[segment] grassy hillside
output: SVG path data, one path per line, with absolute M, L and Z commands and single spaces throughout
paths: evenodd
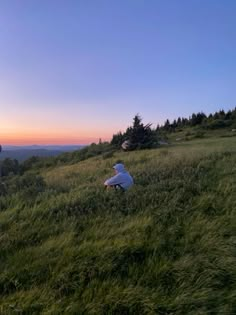
M 236 215 L 236 137 L 219 137 L 206 139 L 195 139 L 153 150 L 147 150 L 123 153 L 116 153 L 111 157 L 94 157 L 76 164 L 40 170 L 41 174 L 35 174 L 31 171 L 22 176 L 9 178 L 2 188 L 6 192 L 0 198 L 0 314 L 161 314 L 183 315 L 228 314 L 236 314 Z M 135 186 L 126 193 L 103 190 L 103 181 L 113 173 L 111 167 L 117 160 L 122 160 L 135 179 Z

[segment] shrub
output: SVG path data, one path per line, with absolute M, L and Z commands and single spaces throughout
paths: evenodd
M 194 138 L 204 138 L 205 134 L 205 132 L 201 131 L 197 131 L 194 136 Z

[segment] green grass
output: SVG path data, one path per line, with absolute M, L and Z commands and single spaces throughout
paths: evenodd
M 235 249 L 236 235 L 236 137 L 213 137 L 208 139 L 196 139 L 154 150 L 146 150 L 137 152 L 115 153 L 112 158 L 95 157 L 76 164 L 41 170 L 41 174 L 46 182 L 45 186 L 31 186 L 29 191 L 12 189 L 10 195 L 0 197 L 0 270 L 0 314 L 158 314 L 187 315 L 224 314 L 236 314 L 236 253 Z M 125 194 L 112 191 L 103 191 L 103 181 L 113 173 L 111 167 L 118 160 L 122 160 L 135 178 L 135 186 Z M 12 188 L 16 178 L 11 178 L 9 184 Z
M 234 129 L 231 127 L 212 130 L 206 129 L 201 126 L 190 127 L 189 125 L 189 127 L 179 128 L 177 128 L 176 132 L 168 133 L 167 132 L 168 140 L 172 143 L 190 141 L 192 141 L 196 139 L 202 139 L 206 140 L 213 139 L 213 141 L 217 138 L 221 137 L 225 138 L 234 137 L 236 136 L 236 132 L 231 130 Z

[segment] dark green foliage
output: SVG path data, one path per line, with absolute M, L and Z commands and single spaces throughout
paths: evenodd
M 111 151 L 106 152 L 103 154 L 102 155 L 103 159 L 108 159 L 113 157 L 115 152 L 115 150 L 111 150 Z
M 200 125 L 206 117 L 206 115 L 205 114 L 201 112 L 202 113 L 192 114 L 192 116 L 190 122 L 191 125 L 193 126 Z
M 7 188 L 4 182 L 0 182 L 0 196 L 2 196 L 6 195 L 7 191 Z
M 130 148 L 133 149 L 140 149 L 151 148 L 154 144 L 154 137 L 153 133 L 151 129 L 151 124 L 143 125 L 141 117 L 137 114 L 134 118 L 133 122 L 133 126 L 127 130 L 127 137 L 130 142 Z
M 185 118 L 181 118 L 179 117 L 176 121 L 175 119 L 172 123 L 167 119 L 163 126 L 159 127 L 158 131 L 174 132 L 179 131 L 180 128 L 192 126 L 193 127 L 201 127 L 207 129 L 218 129 L 225 128 L 236 125 L 236 109 L 231 110 L 226 113 L 222 110 L 213 114 L 209 114 L 208 118 L 203 112 L 196 113 L 198 114 L 193 113 L 189 119 Z
M 14 159 L 7 158 L 2 161 L 0 161 L 0 175 L 3 176 L 14 175 L 18 173 L 20 169 L 18 161 L 15 159 Z
M 157 136 L 156 131 L 151 129 L 151 124 L 144 125 L 142 122 L 142 118 L 138 115 L 136 115 L 133 120 L 133 124 L 132 127 L 127 127 L 126 132 L 122 134 L 120 131 L 118 134 L 113 135 L 113 137 L 110 144 L 114 145 L 119 148 L 126 139 L 129 143 L 127 150 L 131 150 L 142 149 L 152 148 L 157 146 Z
M 166 131 L 170 131 L 171 130 L 171 126 L 169 120 L 170 119 L 167 119 L 164 124 L 163 129 Z
M 122 143 L 126 140 L 125 138 L 125 134 L 121 133 L 123 132 L 118 132 L 117 134 L 113 135 L 111 142 L 111 145 L 118 146 L 116 147 L 121 147 Z
M 43 177 L 33 173 L 27 173 L 23 175 L 15 177 L 15 178 L 10 181 L 9 180 L 10 185 L 9 187 L 10 191 L 14 192 L 24 191 L 22 190 L 26 191 L 28 189 L 33 192 L 34 191 L 37 193 L 43 191 L 46 185 L 43 179 Z
M 197 131 L 195 135 L 194 134 L 195 138 L 204 138 L 205 133 L 202 131 Z
M 215 119 L 207 125 L 206 128 L 211 129 L 215 129 L 224 128 L 231 125 L 231 122 L 230 121 L 226 121 L 219 119 Z
M 32 169 L 32 167 L 40 163 L 43 159 L 39 157 L 33 156 L 32 157 L 26 160 L 21 164 L 21 168 L 22 172 L 24 172 L 28 170 Z

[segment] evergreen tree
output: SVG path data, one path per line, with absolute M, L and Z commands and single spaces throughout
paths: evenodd
M 213 116 L 214 119 L 220 119 L 220 116 L 218 112 L 215 112 L 215 114 Z
M 225 119 L 225 114 L 224 110 L 220 110 L 219 113 L 220 119 L 224 119 L 223 120 Z
M 230 110 L 226 113 L 225 118 L 227 120 L 231 119 L 232 113 L 232 111 Z
M 187 126 L 189 123 L 188 119 L 186 118 L 182 118 L 181 123 L 182 126 Z
M 206 118 L 206 115 L 202 112 L 198 113 L 197 112 L 196 119 L 196 124 L 199 125 L 203 122 L 202 121 Z
M 178 117 L 177 122 L 177 127 L 181 127 L 182 125 L 182 121 L 180 117 Z
M 169 119 L 167 119 L 164 124 L 164 130 L 169 131 L 170 127 L 170 124 Z
M 208 119 L 208 120 L 212 120 L 213 119 L 213 115 L 211 114 L 209 114 Z
M 231 119 L 235 121 L 236 119 L 236 106 L 233 111 L 232 109 L 231 118 Z
M 173 126 L 174 130 L 177 126 L 177 122 L 175 118 L 172 124 L 172 128 Z
M 193 113 L 190 120 L 192 126 L 195 126 L 197 123 L 197 115 L 194 113 Z
M 141 148 L 148 144 L 152 139 L 152 137 L 151 124 L 147 124 L 145 127 L 142 122 L 142 118 L 137 114 L 134 118 L 133 121 L 133 125 L 129 132 L 127 133 L 130 133 L 129 138 L 130 143 L 133 149 L 140 147 Z

